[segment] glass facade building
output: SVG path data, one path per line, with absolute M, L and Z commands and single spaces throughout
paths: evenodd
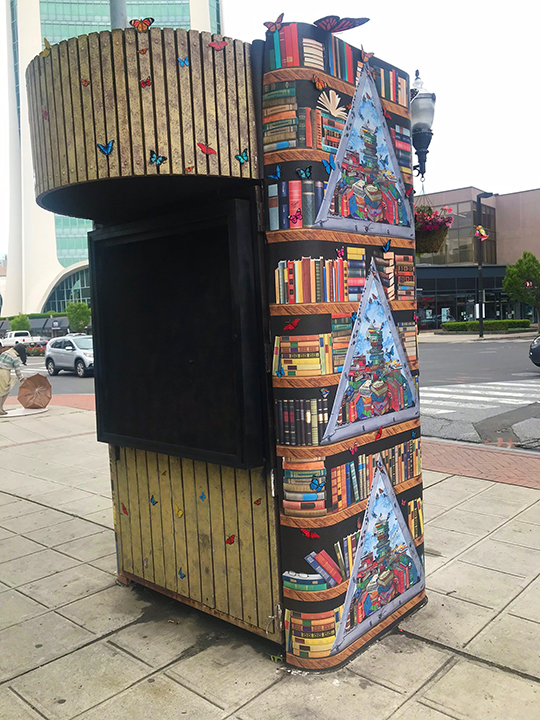
M 48 300 L 43 309 L 43 312 L 64 312 L 67 302 L 86 302 L 89 306 L 91 305 L 90 284 L 90 276 L 88 268 L 84 268 L 71 274 L 59 283 L 53 290 Z

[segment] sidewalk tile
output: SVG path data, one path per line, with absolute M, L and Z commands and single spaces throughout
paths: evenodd
M 0 720 L 44 720 L 36 713 L 14 693 L 5 686 L 0 689 Z
M 540 502 L 537 502 L 519 515 L 516 519 L 525 522 L 540 525 Z
M 460 561 L 526 577 L 536 576 L 540 571 L 540 551 L 509 544 L 505 542 L 500 542 L 490 537 L 483 540 L 460 556 Z
M 447 673 L 425 692 L 424 698 L 434 703 L 436 707 L 444 712 L 455 713 L 469 720 L 531 720 L 538 716 L 538 708 L 540 704 L 540 686 L 536 683 L 499 670 L 463 660 L 459 662 Z
M 143 677 L 150 670 L 147 666 L 105 643 L 98 643 L 81 649 L 31 672 L 13 681 L 11 685 L 20 695 L 50 720 L 69 720 L 74 716 L 115 695 Z
M 109 509 L 89 514 L 90 515 L 85 516 L 85 519 L 92 522 L 97 523 L 110 529 L 114 529 L 113 513 L 112 506 Z M 109 504 L 111 501 L 109 498 Z
M 223 716 L 222 711 L 210 703 L 164 676 L 160 676 L 145 680 L 105 703 L 79 716 L 77 720 L 101 720 L 105 718 L 114 719 L 145 720 L 152 718 L 159 720 L 179 720 L 184 717 L 188 720 L 220 720 Z
M 6 562 L 10 560 L 19 558 L 44 549 L 43 546 L 26 538 L 17 536 L 13 536 L 0 541 L 0 563 Z
M 423 505 L 424 520 L 426 523 L 443 513 L 446 512 L 447 508 L 443 506 L 428 502 Z
M 96 512 L 111 508 L 111 499 L 98 495 L 87 493 L 84 498 L 66 503 L 61 506 L 62 511 L 68 512 L 78 516 L 83 516 L 83 517 Z
M 33 500 L 38 503 L 54 508 L 64 510 L 64 504 L 90 497 L 90 495 L 84 491 L 59 484 L 57 484 L 57 489 L 41 495 L 34 496 Z
M 497 615 L 495 611 L 449 596 L 442 595 L 431 590 L 428 594 L 428 604 L 418 612 L 405 619 L 401 624 L 402 629 L 421 637 L 439 642 L 450 647 L 462 648 L 491 620 Z
M 540 550 L 540 526 L 522 522 L 517 520 L 513 520 L 492 535 L 493 539 L 533 549 Z
M 32 531 L 66 522 L 72 519 L 70 515 L 58 511 L 50 508 L 41 509 L 39 505 L 35 505 L 36 512 L 24 515 L 20 517 L 0 521 L 2 527 L 25 536 Z
M 540 657 L 539 648 L 540 624 L 504 613 L 486 627 L 467 647 L 467 651 L 477 656 L 506 667 L 540 678 Z
M 115 581 L 113 576 L 89 565 L 79 565 L 56 574 L 20 587 L 20 591 L 51 608 L 54 608 L 76 600 L 111 586 Z
M 111 554 L 104 557 L 99 558 L 90 562 L 91 565 L 106 572 L 116 575 L 118 571 L 117 561 L 117 557 L 116 552 Z
M 46 612 L 46 608 L 42 605 L 12 589 L 8 589 L 0 593 L 0 606 L 1 610 L 0 617 L 0 630 L 9 626 L 40 614 Z
M 281 720 L 311 718 L 315 720 L 342 720 L 346 717 L 345 708 L 354 708 L 354 720 L 387 720 L 404 699 L 402 695 L 358 676 L 344 669 L 323 675 L 310 674 L 289 676 L 276 684 L 256 698 L 234 716 L 240 720 Z
M 47 546 L 52 547 L 83 537 L 87 537 L 102 531 L 101 527 L 95 524 L 79 518 L 75 518 L 67 522 L 62 523 L 54 527 L 41 529 L 30 533 L 28 533 L 28 537 Z
M 0 580 L 14 587 L 29 583 L 78 565 L 78 561 L 68 557 L 50 549 L 42 549 L 41 551 L 25 556 L 23 562 L 19 559 L 12 560 L 8 562 L 0 564 Z
M 429 529 L 425 528 L 427 534 L 432 527 L 449 530 L 453 530 L 473 535 L 482 536 L 491 532 L 505 521 L 501 518 L 489 515 L 483 515 L 479 513 L 465 511 L 460 508 L 454 508 L 432 520 L 429 524 Z
M 454 474 L 439 485 L 439 487 L 456 492 L 458 492 L 464 496 L 467 495 L 474 495 L 493 486 L 495 484 L 486 480 L 462 475 Z
M 114 532 L 110 530 L 104 530 L 92 535 L 55 546 L 56 550 L 70 556 L 82 561 L 88 562 L 110 554 L 115 550 L 115 541 Z
M 2 528 L 0 528 L 0 540 L 2 540 L 13 537 L 16 534 Z
M 100 474 L 98 475 L 94 475 L 93 479 L 87 481 L 83 483 L 77 483 L 77 487 L 88 492 L 91 492 L 95 494 L 110 497 L 111 493 L 111 481 L 109 475 Z
M 505 573 L 461 562 L 457 560 L 450 563 L 430 576 L 428 583 L 429 588 L 453 597 L 474 602 L 489 608 L 502 609 L 510 600 L 521 592 L 525 586 L 527 581 L 522 578 Z
M 77 648 L 94 639 L 94 635 L 53 612 L 49 612 L 36 618 L 30 619 L 0 631 L 0 647 L 9 648 L 9 652 L 0 653 L 0 681 L 37 667 Z
M 83 627 L 98 635 L 103 635 L 138 620 L 142 615 L 145 608 L 151 605 L 152 596 L 148 593 L 143 597 L 139 588 L 114 585 L 104 590 L 65 606 L 58 610 L 59 614 L 72 620 Z
M 540 500 L 540 490 L 527 487 L 523 487 L 501 483 L 496 483 L 485 492 L 493 497 L 497 497 L 505 500 L 520 501 L 531 505 L 539 500 Z M 540 468 L 540 454 L 539 456 L 539 466 Z
M 507 613 L 536 622 L 540 624 L 540 578 L 538 578 L 525 590 L 511 604 L 507 609 Z M 540 627 L 538 631 L 540 634 Z
M 469 495 L 465 495 L 458 491 L 450 489 L 447 487 L 442 487 L 442 483 L 426 488 L 424 491 L 424 499 L 426 503 L 431 503 L 442 506 L 448 509 L 455 506 L 468 499 Z
M 42 479 L 36 478 L 27 478 L 27 481 L 16 490 L 16 494 L 24 498 L 33 499 L 34 497 L 57 489 L 58 485 L 57 483 Z
M 468 546 L 478 541 L 478 538 L 474 535 L 436 527 L 430 524 L 425 527 L 425 551 L 426 555 L 442 556 L 450 558 L 465 550 Z
M 33 514 L 41 509 L 39 505 L 29 501 L 17 499 L 16 502 L 0 506 L 0 524 L 5 520 L 16 518 L 29 514 Z
M 3 505 L 11 504 L 18 501 L 18 498 L 8 494 L 1 492 L 0 493 L 0 506 L 5 506 Z
M 450 477 L 451 473 L 445 473 L 427 470 L 422 470 L 422 476 L 423 484 L 425 488 L 435 484 L 439 483 L 449 477 Z
M 220 644 L 212 646 L 193 656 L 182 660 L 168 670 L 166 674 L 190 689 L 197 692 L 214 704 L 230 713 L 264 691 L 282 677 L 267 655 L 244 643 L 236 643 L 224 645 Z
M 432 708 L 417 702 L 413 702 L 411 703 L 407 703 L 404 707 L 399 709 L 394 715 L 392 715 L 390 720 L 448 720 L 452 717 L 445 712 L 444 714 Z
M 514 500 L 498 497 L 486 492 L 475 496 L 460 505 L 460 510 L 495 516 L 506 519 L 516 516 L 527 506 L 527 502 L 522 500 Z
M 347 669 L 370 680 L 384 685 L 397 692 L 410 695 L 417 691 L 423 684 L 446 663 L 452 654 L 433 647 L 426 643 L 397 633 L 392 633 L 369 647 L 347 665 Z

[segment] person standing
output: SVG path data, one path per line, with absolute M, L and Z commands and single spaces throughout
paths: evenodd
M 21 366 L 26 364 L 26 350 L 23 344 L 17 342 L 15 347 L 11 348 L 0 354 L 0 416 L 4 416 L 8 414 L 4 409 L 4 404 L 12 386 L 11 375 L 13 370 L 21 383 L 24 379 L 21 370 Z

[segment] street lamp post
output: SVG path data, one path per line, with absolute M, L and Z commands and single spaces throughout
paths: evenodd
M 419 71 L 417 69 L 411 92 L 411 113 L 412 141 L 418 160 L 418 165 L 414 166 L 413 170 L 417 172 L 423 183 L 426 167 L 426 161 L 428 150 L 433 134 L 431 128 L 433 123 L 436 98 L 435 94 L 431 93 L 424 89 L 423 82 L 419 76 Z
M 127 13 L 126 0 L 110 0 L 110 7 L 111 29 L 126 29 L 127 25 Z
M 484 334 L 483 323 L 484 316 L 483 265 L 483 240 L 481 234 L 477 232 L 477 253 L 478 275 L 478 296 L 479 318 L 479 338 L 483 338 Z M 482 224 L 482 214 L 481 201 L 482 199 L 492 197 L 494 193 L 488 192 L 482 192 L 477 195 L 476 205 L 477 217 L 476 227 L 481 226 Z

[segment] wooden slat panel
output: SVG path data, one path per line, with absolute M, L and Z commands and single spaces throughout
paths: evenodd
M 277 243 L 293 241 L 314 240 L 331 242 L 339 244 L 356 245 L 377 245 L 382 246 L 388 241 L 388 237 L 384 236 L 367 235 L 326 230 L 311 228 L 313 229 L 288 230 L 274 231 L 266 233 L 268 243 Z M 398 238 L 392 239 L 392 249 L 400 248 L 412 248 L 416 245 L 414 239 Z
M 173 591 L 177 590 L 177 567 L 175 547 L 174 526 L 172 498 L 169 459 L 166 455 L 158 454 L 158 479 L 160 490 L 160 496 L 159 507 L 161 515 L 161 520 L 163 539 L 163 547 L 165 578 L 165 587 Z
M 41 125 L 43 131 L 43 135 L 46 163 L 46 172 L 45 185 L 48 190 L 54 187 L 54 182 L 52 164 L 51 131 L 50 120 L 46 120 Z M 36 60 L 39 70 L 39 89 L 38 96 L 39 104 L 38 113 L 45 109 L 48 113 L 47 83 L 46 72 L 46 62 L 49 63 L 49 58 L 43 58 L 39 56 Z
M 235 148 L 239 148 L 240 144 L 238 113 L 238 95 L 236 83 L 236 73 L 235 50 L 233 38 L 225 37 L 227 45 L 224 49 L 227 95 L 227 105 L 230 151 L 234 160 Z M 240 164 L 236 161 L 231 161 L 231 176 L 236 177 L 241 177 L 241 172 Z
M 216 150 L 216 154 L 208 156 L 208 173 L 214 175 L 219 175 L 220 171 L 219 149 L 217 129 L 217 117 L 214 85 L 215 87 L 214 68 L 214 55 L 222 53 L 222 51 L 217 51 L 210 47 L 208 43 L 213 39 L 210 33 L 204 32 L 200 34 L 201 58 L 202 74 L 204 99 L 206 134 L 207 144 Z
M 226 546 L 228 583 L 228 598 L 229 614 L 237 618 L 243 619 L 242 596 L 242 578 L 240 566 L 240 542 L 238 541 L 233 544 Z M 225 537 L 234 534 L 238 539 L 239 535 L 239 529 L 237 513 L 237 496 L 234 469 L 226 467 L 221 467 Z
M 133 169 L 134 175 L 144 175 L 146 171 L 146 162 L 145 149 L 142 128 L 142 112 L 139 79 L 139 59 L 137 31 L 131 29 L 124 32 L 125 59 L 126 65 L 127 98 L 129 106 L 130 134 Z
M 248 119 L 246 110 L 247 104 L 247 95 L 244 54 L 243 49 L 243 43 L 235 39 L 234 44 L 236 71 L 236 82 L 238 97 L 238 114 L 239 136 L 239 146 L 237 151 L 231 143 L 231 153 L 233 158 L 236 153 L 240 154 L 246 147 L 249 152 L 249 132 Z M 249 162 L 241 165 L 240 172 L 241 177 L 251 177 L 251 166 Z
M 255 626 L 258 618 L 257 609 L 257 594 L 256 589 L 254 541 L 253 533 L 252 502 L 250 476 L 247 470 L 235 470 L 238 508 L 238 535 L 237 542 L 239 543 L 242 580 L 242 592 L 243 620 Z
M 50 152 L 53 186 L 58 188 L 61 184 L 60 163 L 60 152 L 58 135 L 56 105 L 55 102 L 55 91 L 53 79 L 53 51 L 57 57 L 58 51 L 58 46 L 53 46 L 50 55 L 44 60 L 46 95 L 46 106 L 49 116 L 49 123 L 50 142 L 51 154 Z
M 119 171 L 122 176 L 128 176 L 133 174 L 133 169 L 131 147 L 130 118 L 130 111 L 128 103 L 128 95 L 126 79 L 124 42 L 124 34 L 122 30 L 114 29 L 111 34 L 112 54 L 112 64 L 114 75 L 114 82 L 116 90 L 116 108 L 118 128 L 118 141 L 117 156 L 119 160 Z
M 32 156 L 35 173 L 35 188 L 36 196 L 40 195 L 42 191 L 42 179 L 43 175 L 42 164 L 42 151 L 43 147 L 39 139 L 40 131 L 39 127 L 40 123 L 39 117 L 37 113 L 36 84 L 36 77 L 37 67 L 35 63 L 29 65 L 26 74 L 26 78 L 29 108 L 29 120 L 30 124 Z
M 127 482 L 130 506 L 129 505 L 130 518 L 131 542 L 133 565 L 133 572 L 142 577 L 144 574 L 143 553 L 141 533 L 139 491 L 137 470 L 136 455 L 135 451 L 130 448 L 125 448 L 125 457 L 127 477 Z
M 133 572 L 132 544 L 131 535 L 132 510 L 130 504 L 129 493 L 127 479 L 126 450 L 123 447 L 120 452 L 120 460 L 116 463 L 117 467 L 117 486 L 118 508 L 117 519 L 122 540 L 121 545 L 121 560 L 120 565 L 122 569 L 128 572 Z M 137 518 L 133 516 L 135 522 Z
M 270 554 L 271 577 L 272 581 L 271 589 L 274 614 L 277 610 L 278 606 L 282 601 L 281 592 L 282 587 L 279 560 L 277 533 L 278 533 L 277 500 L 272 495 L 272 490 L 270 478 L 267 478 L 266 487 L 266 492 L 268 511 L 268 531 Z M 283 629 L 282 631 L 275 622 L 274 627 L 274 633 L 272 638 L 279 642 L 283 642 Z
M 174 534 L 176 561 L 175 572 L 176 572 L 177 592 L 185 596 L 190 596 L 190 580 L 188 572 L 188 568 L 184 504 L 183 480 L 181 462 L 179 458 L 170 456 L 169 460 L 171 489 L 172 497 L 172 505 L 174 513 Z M 175 510 L 175 505 L 183 514 L 179 518 Z M 179 572 L 183 573 L 185 578 L 180 577 Z
M 191 87 L 192 59 L 190 55 L 190 48 L 188 35 L 186 31 L 180 29 L 175 32 L 176 38 L 176 45 L 177 57 L 183 58 L 188 57 L 189 63 L 188 67 L 181 68 L 177 61 L 178 69 L 179 95 L 180 109 L 180 123 L 183 153 L 184 172 L 186 167 L 191 167 L 196 168 L 196 155 L 201 153 L 195 143 L 194 130 L 193 109 L 191 95 Z
M 143 562 L 143 578 L 154 583 L 154 563 L 151 526 L 150 513 L 150 498 L 148 484 L 148 474 L 146 454 L 143 450 L 136 450 L 137 477 L 138 481 L 139 513 Z
M 155 150 L 158 155 L 167 157 L 167 160 L 158 167 L 160 174 L 170 174 L 169 123 L 168 117 L 169 111 L 165 89 L 164 64 L 164 57 L 162 41 L 162 33 L 160 29 L 150 29 L 150 55 L 152 66 L 152 87 L 154 98 L 156 141 L 156 146 Z
M 192 80 L 191 87 L 191 98 L 193 110 L 193 121 L 195 145 L 195 161 L 197 174 L 205 175 L 209 172 L 207 159 L 208 157 L 197 147 L 196 143 L 203 143 L 208 145 L 206 132 L 202 77 L 202 63 L 200 45 L 200 36 L 197 31 L 191 30 L 188 33 L 189 53 L 190 71 Z
M 214 595 L 215 609 L 228 614 L 228 583 L 226 551 L 228 547 L 225 543 L 226 535 L 225 536 L 221 477 L 220 465 L 212 464 L 207 465 L 211 532 L 214 587 Z
M 94 180 L 98 177 L 97 162 L 97 149 L 96 142 L 102 142 L 103 138 L 97 141 L 93 106 L 93 80 L 90 65 L 90 57 L 89 40 L 88 36 L 83 36 L 78 39 L 78 43 L 80 70 L 82 111 L 84 126 L 84 143 L 86 151 L 86 166 L 87 180 Z M 86 86 L 82 84 L 82 80 L 90 82 Z M 103 126 L 100 131 L 104 131 Z
M 107 136 L 103 95 L 103 85 L 100 50 L 99 35 L 96 33 L 91 33 L 88 37 L 89 57 L 91 80 L 92 99 L 94 114 L 95 142 L 105 145 L 114 138 Z M 98 178 L 104 178 L 109 176 L 109 158 L 97 150 L 97 174 Z M 112 152 L 117 154 L 117 148 L 114 148 Z
M 183 160 L 180 113 L 180 104 L 178 84 L 178 74 L 183 70 L 189 74 L 189 68 L 180 66 L 176 51 L 175 32 L 171 29 L 163 29 L 163 56 L 165 79 L 166 107 L 168 111 L 168 125 L 169 135 L 168 162 L 171 173 L 182 174 L 184 169 Z
M 225 56 L 224 51 L 214 52 L 214 66 L 217 132 L 218 143 L 217 148 L 219 160 L 220 175 L 230 175 L 231 159 L 229 152 L 229 139 L 228 124 L 227 101 L 227 88 L 225 70 Z M 221 39 L 221 35 L 213 37 Z
M 84 139 L 85 135 L 81 92 L 83 87 L 81 82 L 79 66 L 79 62 L 78 43 L 76 38 L 70 38 L 67 45 L 68 49 L 67 61 L 69 66 L 70 84 L 69 90 L 71 99 L 71 103 L 72 123 L 66 127 L 66 137 L 68 144 L 68 149 L 71 144 L 75 155 L 76 181 L 83 182 L 87 179 L 86 156 Z
M 142 81 L 152 80 L 152 74 L 150 50 L 145 54 L 139 54 L 139 73 L 138 80 L 141 103 L 142 115 L 142 130 L 144 141 L 144 150 L 145 174 L 157 175 L 157 170 L 155 165 L 150 165 L 149 160 L 151 150 L 158 151 L 156 140 L 155 127 L 155 117 L 153 97 L 153 89 L 151 85 L 142 87 L 140 83 Z M 149 47 L 150 38 L 148 33 L 137 33 L 136 34 L 138 48 L 143 49 Z
M 202 599 L 199 555 L 197 537 L 198 539 L 197 520 L 197 502 L 203 502 L 197 497 L 195 482 L 193 460 L 182 459 L 182 472 L 184 496 L 184 511 L 186 535 L 187 561 L 187 570 L 183 571 L 188 575 L 189 581 L 189 596 L 201 603 Z
M 105 118 L 106 135 L 108 140 L 114 139 L 115 146 L 109 157 L 109 177 L 118 177 L 120 174 L 120 153 L 117 124 L 116 109 L 117 102 L 113 72 L 111 32 L 107 31 L 101 31 L 99 35 L 101 54 L 101 67 L 103 83 L 103 103 Z
M 197 539 L 200 564 L 202 602 L 212 608 L 215 608 L 214 591 L 214 585 L 212 557 L 209 492 L 206 463 L 194 460 L 195 487 L 197 502 Z M 204 493 L 205 500 L 200 499 Z M 190 543 L 196 539 L 192 538 Z
M 156 585 L 165 586 L 165 573 L 164 550 L 163 531 L 161 519 L 161 512 L 159 506 L 161 503 L 158 475 L 157 454 L 148 451 L 146 455 L 148 478 L 149 510 L 150 514 L 153 558 L 154 560 L 154 573 Z M 152 497 L 158 503 L 152 504 Z
M 271 554 L 268 520 L 268 508 L 266 483 L 263 469 L 250 470 L 251 490 L 251 503 L 254 549 L 255 576 L 257 604 L 257 623 L 259 627 L 268 628 L 269 632 L 274 632 L 274 622 L 268 619 L 274 614 L 271 589 L 272 585 Z
M 109 445 L 109 469 L 111 481 L 112 500 L 113 510 L 113 521 L 115 537 L 115 541 L 117 561 L 117 571 L 120 573 L 122 569 L 121 567 L 122 549 L 122 534 L 120 530 L 119 520 L 120 502 L 119 504 L 118 493 L 117 466 L 115 448 L 111 445 Z
M 251 47 L 247 42 L 244 46 L 244 57 L 246 80 L 246 97 L 248 120 L 249 142 L 249 153 L 251 177 L 257 179 L 259 178 L 258 145 L 257 136 L 257 125 L 255 113 L 254 96 L 251 62 Z
M 77 169 L 74 126 L 73 107 L 71 93 L 71 88 L 70 67 L 68 49 L 68 41 L 63 41 L 59 46 L 60 73 L 63 109 L 63 118 L 64 132 L 67 154 L 67 180 L 69 184 L 76 183 L 78 179 L 77 173 Z

